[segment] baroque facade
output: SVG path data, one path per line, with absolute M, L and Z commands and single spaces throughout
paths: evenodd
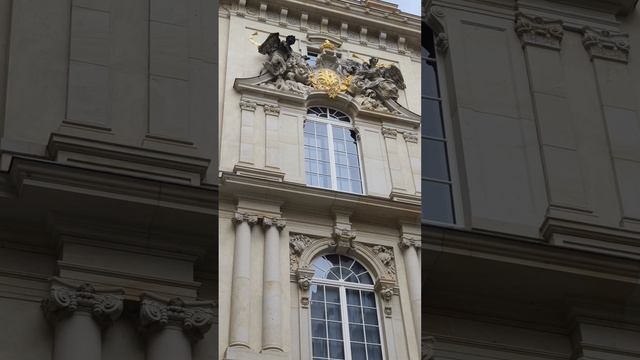
M 215 88 L 217 14 L 215 1 L 127 0 L 97 1 L 34 1 L 5 1 L 0 4 L 0 264 L 0 359 L 77 360 L 203 360 L 217 357 L 217 140 Z
M 401 12 L 395 5 L 382 1 L 261 1 L 221 1 L 219 9 L 219 108 L 220 160 L 219 264 L 220 288 L 219 359 L 420 359 L 420 156 L 420 17 Z
M 582 359 L 639 359 L 640 353 L 640 182 L 640 12 L 634 0 L 591 1 L 493 0 L 434 0 L 423 2 L 423 22 L 434 34 L 423 33 L 423 110 L 423 139 L 434 150 L 424 155 L 423 180 L 425 207 L 422 231 L 423 299 L 423 359 Z

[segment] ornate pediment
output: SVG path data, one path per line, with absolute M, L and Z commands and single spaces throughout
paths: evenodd
M 308 62 L 309 58 L 293 50 L 292 46 L 296 40 L 291 34 L 282 40 L 279 33 L 272 33 L 261 44 L 256 41 L 257 32 L 251 39 L 258 47 L 258 52 L 266 56 L 260 75 L 252 78 L 236 79 L 235 88 L 240 91 L 250 89 L 254 90 L 263 89 L 263 92 L 274 94 L 280 93 L 285 99 L 306 99 L 311 93 L 325 93 L 330 99 L 345 98 L 362 110 L 409 118 L 419 121 L 419 116 L 402 107 L 397 101 L 400 91 L 406 88 L 401 70 L 393 64 L 384 64 L 374 57 L 366 59 L 357 56 L 347 57 L 339 48 L 340 44 L 325 38 L 319 47 L 321 52 L 313 65 Z

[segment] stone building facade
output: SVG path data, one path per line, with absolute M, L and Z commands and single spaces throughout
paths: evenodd
M 0 320 L 0 359 L 76 360 L 139 359 L 203 360 L 217 357 L 217 164 L 216 87 L 217 1 L 126 0 L 67 0 L 61 1 L 1 1 L 0 5 Z
M 418 359 L 420 342 L 420 156 L 420 17 L 400 12 L 395 5 L 380 0 L 293 1 L 233 1 L 221 1 L 219 9 L 219 131 L 220 135 L 219 288 L 220 299 L 219 352 L 220 359 Z
M 434 31 L 432 37 L 423 32 L 424 61 L 423 78 L 430 90 L 422 95 L 432 112 L 423 111 L 423 143 L 444 150 L 425 153 L 423 171 L 425 210 L 422 230 L 423 300 L 423 357 L 427 359 L 614 359 L 627 360 L 640 358 L 640 121 L 640 12 L 634 0 L 591 1 L 497 0 L 436 0 L 424 2 L 424 23 Z

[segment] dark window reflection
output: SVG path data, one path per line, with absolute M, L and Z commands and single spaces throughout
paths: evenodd
M 423 22 L 422 33 L 422 137 L 422 215 L 424 220 L 446 223 L 455 223 L 455 218 L 452 191 L 452 186 L 447 149 L 447 135 L 443 125 L 441 92 L 438 76 L 434 38 L 432 31 Z

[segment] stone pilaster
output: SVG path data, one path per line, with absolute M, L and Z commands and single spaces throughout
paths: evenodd
M 204 334 L 210 329 L 214 321 L 213 308 L 213 302 L 198 301 L 186 302 L 179 298 L 165 299 L 149 294 L 141 295 L 140 320 L 141 329 L 148 335 L 147 352 L 146 360 L 192 360 L 192 344 L 203 338 Z
M 122 293 L 119 289 L 109 289 L 97 291 L 91 284 L 73 285 L 59 279 L 54 279 L 48 297 L 42 301 L 42 308 L 46 317 L 55 326 L 53 360 L 80 360 L 93 359 L 97 360 L 101 358 L 102 328 L 107 326 L 116 320 L 123 310 Z
M 419 253 L 421 246 L 421 238 L 419 234 L 407 233 L 403 232 L 400 239 L 399 246 L 402 250 L 407 275 L 408 283 L 409 297 L 416 334 L 420 337 L 421 329 L 421 269 L 419 257 Z

